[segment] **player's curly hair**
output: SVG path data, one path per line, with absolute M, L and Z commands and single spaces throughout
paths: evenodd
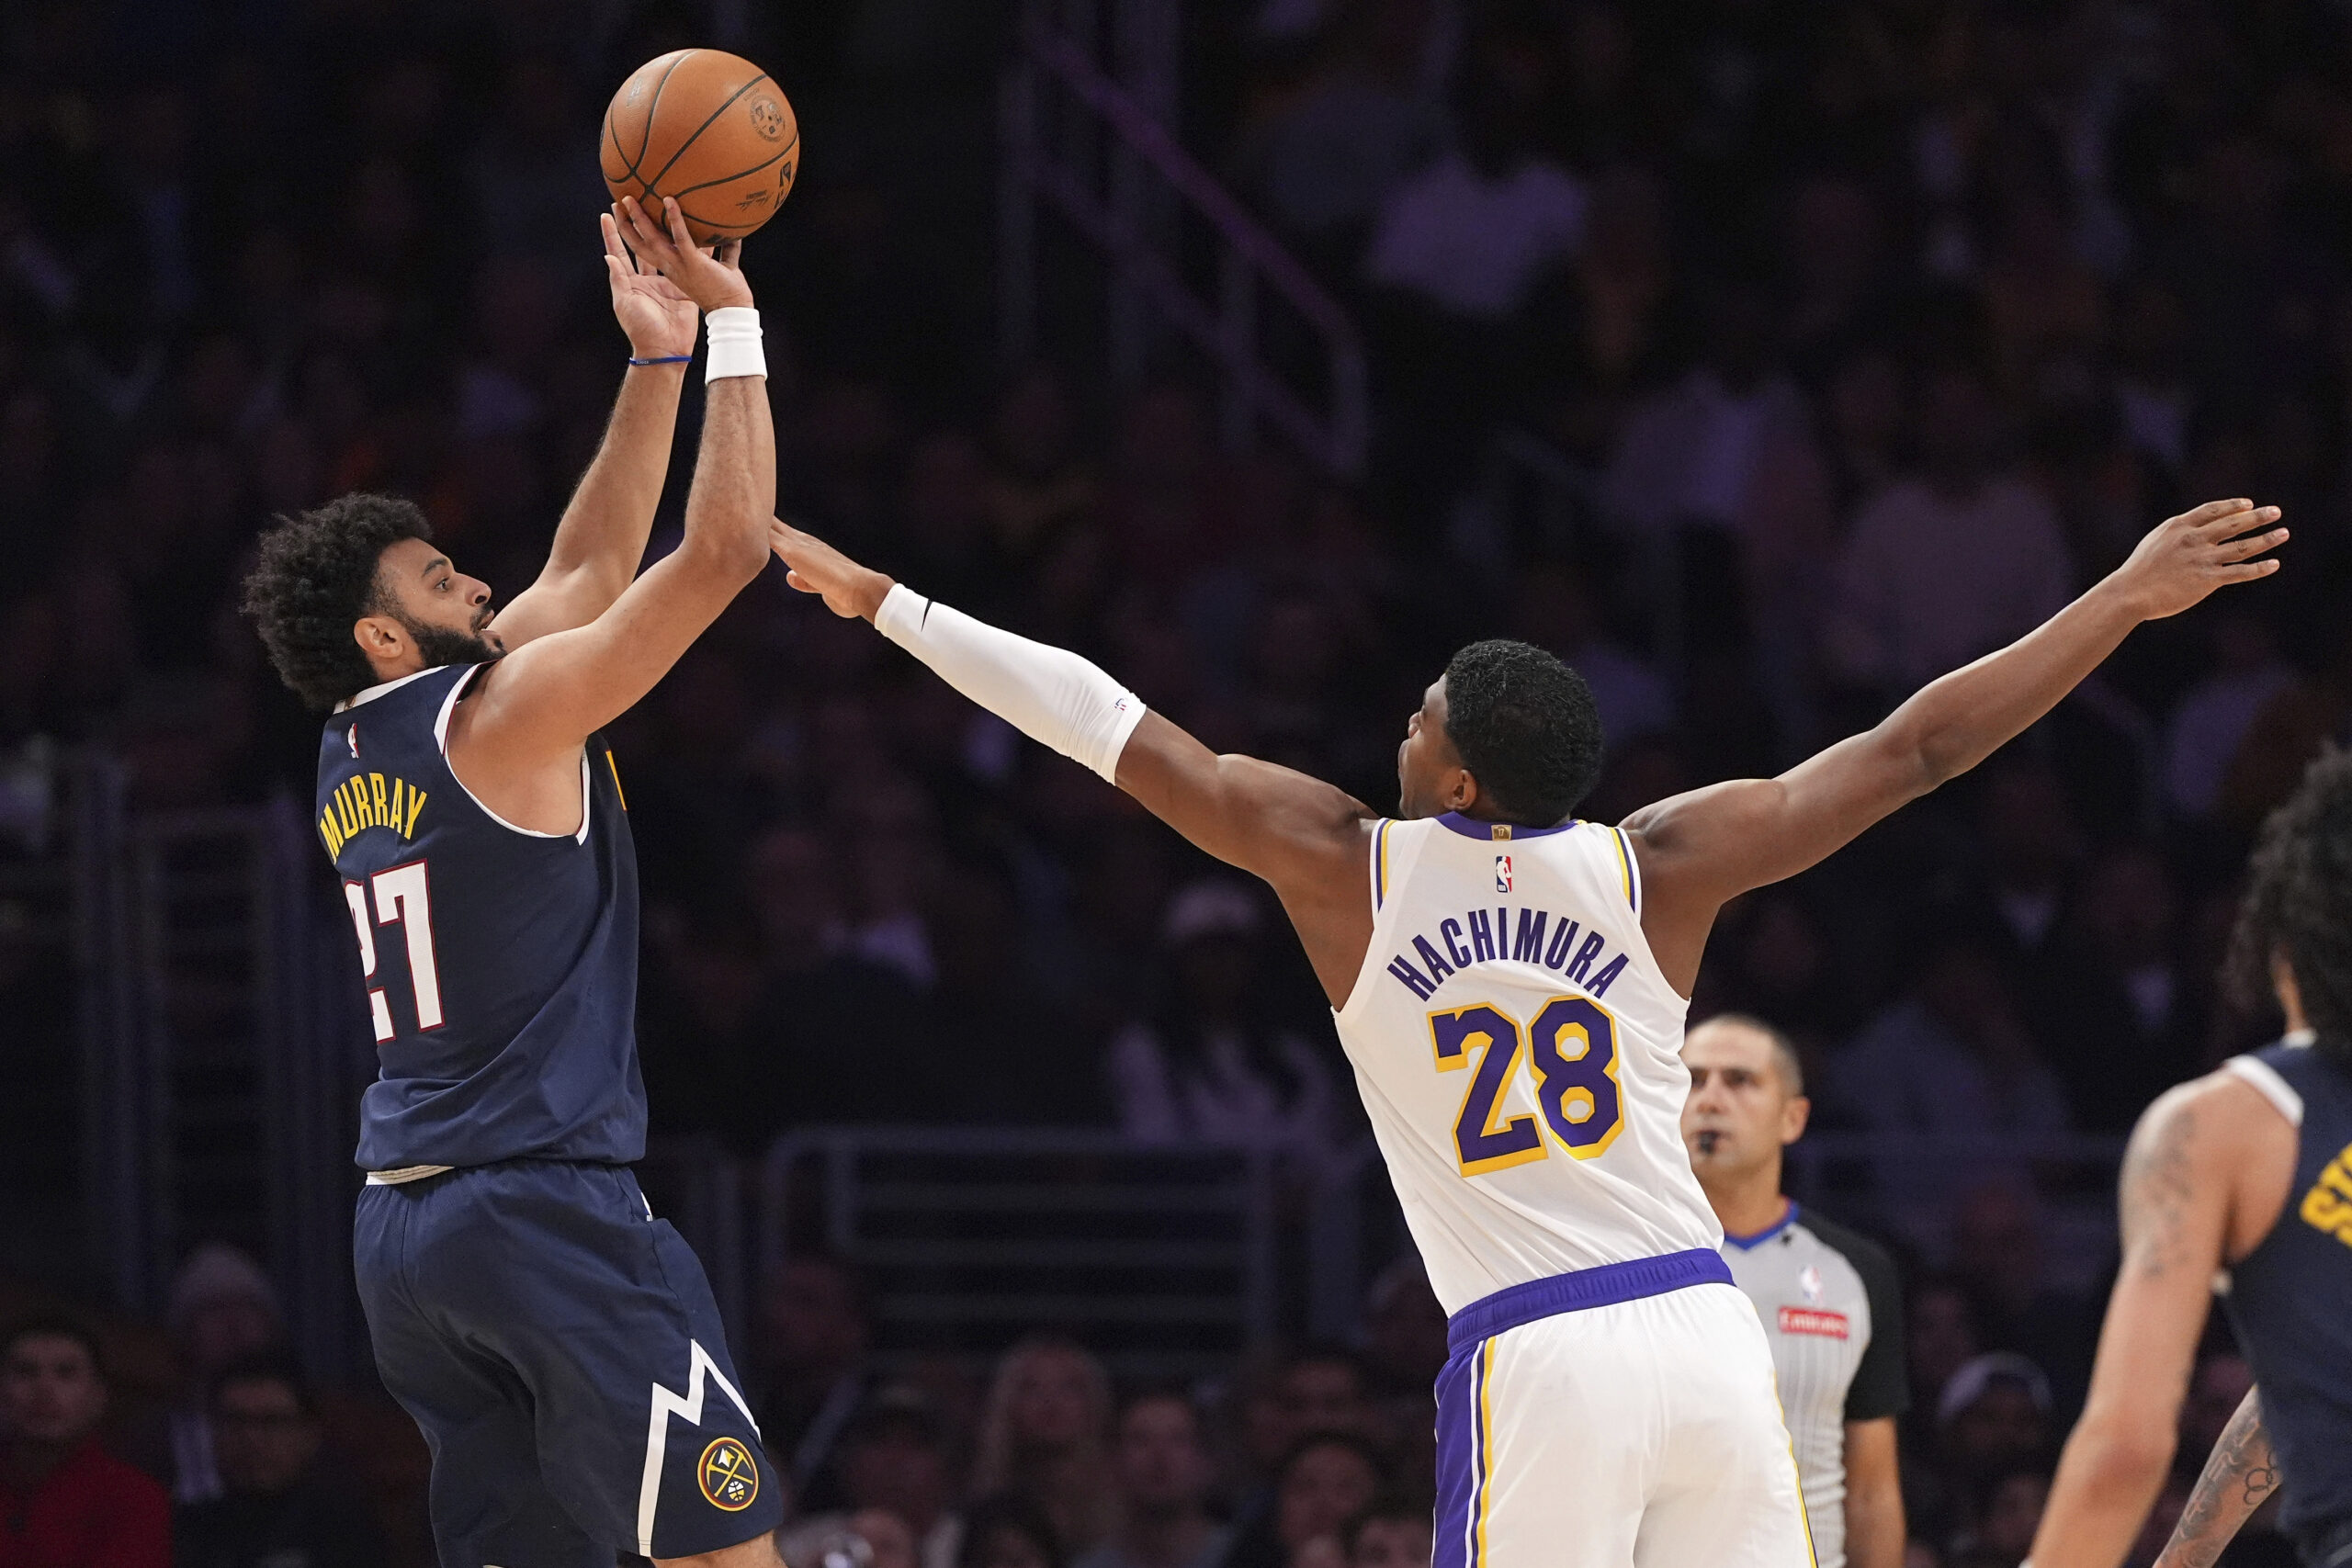
M 1547 828 L 1561 823 L 1596 784 L 1601 762 L 1602 729 L 1592 694 L 1583 677 L 1552 653 L 1524 642 L 1495 638 L 1468 645 L 1453 654 L 1446 671 L 1446 733 L 1465 766 L 1502 818 L 1522 827 Z
M 2352 752 L 2331 750 L 2311 764 L 2295 793 L 2267 818 L 2250 862 L 2248 883 L 2231 944 L 2229 974 L 2241 1000 L 2260 1006 L 2269 996 L 2272 955 L 2284 954 L 2292 970 L 2304 1013 L 2321 1046 L 2352 1066 Z
M 376 674 L 353 637 L 353 625 L 359 617 L 383 611 L 377 570 L 384 549 L 403 538 L 431 539 L 431 525 L 413 502 L 378 494 L 352 493 L 278 523 L 261 536 L 257 562 L 245 580 L 242 610 L 254 621 L 277 673 L 309 706 L 323 710 L 374 683 Z

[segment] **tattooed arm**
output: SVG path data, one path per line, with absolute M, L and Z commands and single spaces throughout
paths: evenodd
M 2030 1558 L 2035 1568 L 2114 1568 L 2122 1562 L 2162 1484 L 2174 1454 L 2177 1418 L 2225 1240 L 2229 1187 L 2225 1152 L 2214 1146 L 2227 1128 L 2212 1101 L 2229 1085 L 2210 1078 L 2169 1091 L 2144 1112 L 2127 1149 L 2119 1188 L 2123 1257 L 2105 1322 L 2083 1416 L 2066 1443 Z
M 2260 1417 L 2258 1389 L 2250 1391 L 2217 1441 L 2201 1472 L 2172 1536 L 2154 1568 L 2212 1568 L 2243 1525 L 2277 1491 L 2280 1478 L 2273 1451 Z

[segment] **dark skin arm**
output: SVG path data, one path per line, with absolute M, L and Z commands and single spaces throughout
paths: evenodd
M 571 832 L 580 822 L 579 757 L 584 739 L 638 702 L 765 565 L 767 527 L 775 495 L 775 447 L 763 378 L 722 378 L 707 388 L 702 441 L 679 547 L 639 576 L 590 623 L 538 637 L 487 668 L 453 715 L 448 738 L 449 760 L 470 789 L 505 819 L 540 831 Z M 752 302 L 730 246 L 719 256 L 694 248 L 673 202 L 666 202 L 667 235 L 632 199 L 625 203 L 631 245 L 705 311 Z
M 1928 687 L 1874 730 L 1832 748 L 1779 778 L 1721 784 L 1661 802 L 1628 818 L 1645 884 L 1643 927 L 1669 982 L 1688 995 L 1716 911 L 1737 893 L 1803 871 L 1905 802 L 1973 764 L 2037 719 L 2105 658 L 2138 621 L 2185 610 L 2221 584 L 2267 575 L 2278 563 L 2252 558 L 2285 540 L 2283 528 L 2239 537 L 2276 521 L 2278 511 L 2233 500 L 2211 504 L 2157 527 L 2115 574 L 2021 641 Z M 1332 1005 L 1343 1008 L 1363 964 L 1374 924 L 1366 886 L 1366 840 L 1377 819 L 1369 808 L 1330 785 L 1258 760 L 1216 754 L 1159 714 L 1147 714 L 1117 762 L 1117 784 L 1207 853 L 1266 879 L 1282 899 Z M 1497 817 L 1446 736 L 1443 682 L 1436 682 L 1410 721 L 1398 764 L 1407 817 L 1453 812 Z M 771 537 L 798 589 L 821 595 L 837 614 L 872 620 L 894 581 L 781 522 Z
M 1817 863 L 1901 807 L 1970 769 L 2037 721 L 2106 659 L 2140 622 L 2178 615 L 2222 585 L 2268 575 L 2279 563 L 2255 558 L 2286 541 L 2277 509 L 2233 500 L 2209 503 L 2157 526 L 2114 572 L 2019 641 L 1928 684 L 1871 730 L 1838 742 L 1776 778 L 1725 782 L 1668 798 L 1636 811 L 1623 821 L 1640 859 L 1645 886 L 1643 929 L 1667 978 L 1683 996 L 1691 993 L 1711 927 L 1723 905 L 1742 893 L 1796 874 Z
M 2173 1534 L 2156 1562 L 2155 1568 L 2211 1568 L 2246 1521 L 2277 1492 L 2281 1481 L 2271 1444 L 2262 1425 L 2258 1389 L 2250 1390 L 2209 1455 Z

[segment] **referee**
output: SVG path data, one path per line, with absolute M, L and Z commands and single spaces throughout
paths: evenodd
M 1880 1247 L 1852 1232 L 1801 1210 L 1780 1191 L 1783 1147 L 1803 1134 L 1809 1112 L 1797 1056 L 1784 1034 L 1754 1018 L 1724 1013 L 1689 1031 L 1683 1054 L 1692 1082 L 1680 1123 L 1694 1169 L 1725 1232 L 1723 1250 L 1736 1282 L 1753 1303 L 1771 1348 L 1819 1568 L 1902 1568 L 1905 1527 L 1899 1483 L 1896 1419 L 1907 1407 L 1898 1282 L 1893 1262 Z

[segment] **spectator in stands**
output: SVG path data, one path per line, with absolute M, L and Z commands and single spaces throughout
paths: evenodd
M 2030 1547 L 2047 1501 L 2052 1474 L 2047 1464 L 2028 1464 L 2006 1471 L 1986 1486 L 1977 1525 L 1953 1543 L 1953 1555 L 1958 1561 L 1972 1563 L 1982 1562 L 1988 1568 L 2016 1568 Z
M 86 1330 L 64 1318 L 38 1318 L 17 1326 L 0 1345 L 0 1568 L 167 1568 L 171 1559 L 170 1501 L 161 1485 L 103 1450 L 96 1434 L 107 1410 L 107 1390 L 97 1342 Z
M 1489 25 L 1472 43 L 1458 102 L 1461 143 L 1395 187 L 1382 203 L 1364 267 L 1373 284 L 1410 292 L 1448 316 L 1490 324 L 1506 321 L 1521 308 L 1536 278 L 1574 254 L 1584 238 L 1589 197 L 1582 181 L 1543 152 L 1537 125 L 1554 64 L 1539 29 L 1501 22 Z
M 2028 1006 L 2045 1058 L 2054 1065 L 2066 1089 L 2074 1123 L 2086 1131 L 2127 1133 L 2142 1109 L 2164 1089 L 2191 1075 L 2198 1031 L 2177 963 L 2178 901 L 2171 874 L 2154 849 L 2143 844 L 2125 843 L 2106 851 L 2084 876 L 2073 912 L 2026 984 Z
M 1342 1346 L 1310 1346 L 1285 1363 L 1272 1379 L 1258 1389 L 1246 1413 L 1248 1448 L 1261 1475 L 1271 1483 L 1303 1439 L 1309 1434 L 1332 1430 L 1367 1436 L 1377 1429 L 1377 1413 L 1370 1399 L 1369 1380 L 1362 1359 Z M 1244 1504 L 1244 1518 L 1272 1504 L 1271 1484 L 1255 1506 Z
M 981 1499 L 1009 1495 L 1042 1509 L 1058 1551 L 1083 1554 L 1104 1542 L 1115 1523 L 1116 1492 L 1106 1450 L 1110 1408 L 1110 1379 L 1099 1361 L 1077 1343 L 1064 1338 L 1036 1336 L 1013 1346 L 1000 1361 L 983 1419 L 970 1490 Z M 978 1506 L 967 1523 L 967 1559 L 977 1547 Z
M 843 1437 L 834 1466 L 847 1506 L 860 1513 L 879 1510 L 894 1517 L 910 1534 L 922 1568 L 952 1568 L 964 1533 L 962 1518 L 953 1506 L 959 1490 L 948 1433 L 932 1402 L 914 1387 L 895 1383 L 879 1388 Z
M 1007 1494 L 983 1499 L 973 1506 L 967 1516 L 965 1538 L 955 1568 L 1066 1568 L 1069 1561 L 1048 1514 L 1041 1505 L 1019 1494 Z
M 1836 568 L 1834 597 L 1825 633 L 1824 655 L 1834 676 L 1890 702 L 2032 628 L 2062 606 L 2073 593 L 2074 571 L 2057 517 L 2045 496 L 2029 479 L 2003 468 L 1996 408 L 1981 376 L 1955 367 L 1930 375 L 1920 394 L 1915 423 L 1921 460 L 1918 474 L 1888 486 L 1856 516 Z
M 1119 1415 L 1112 1442 L 1112 1472 L 1118 1487 L 1119 1525 L 1106 1542 L 1075 1560 L 1072 1568 L 1217 1568 L 1231 1542 L 1231 1534 L 1212 1518 L 1205 1506 L 1214 1470 L 1203 1442 L 1198 1414 L 1190 1400 L 1179 1392 L 1145 1392 L 1128 1402 Z
M 1342 1089 L 1326 1055 L 1300 1032 L 1267 1019 L 1262 992 L 1263 918 L 1253 893 L 1238 884 L 1219 879 L 1196 883 L 1176 894 L 1165 917 L 1163 938 L 1172 976 L 1168 1002 L 1156 1018 L 1132 1023 L 1113 1037 L 1107 1068 L 1120 1126 L 1131 1137 L 1148 1144 L 1196 1141 L 1280 1150 L 1312 1162 L 1336 1161 L 1343 1143 Z
M 1442 147 L 1445 125 L 1421 82 L 1425 36 L 1435 29 L 1434 7 L 1391 3 L 1346 7 L 1306 84 L 1274 113 L 1243 130 L 1239 157 L 1245 179 L 1279 226 L 1316 261 L 1337 262 L 1359 247 L 1385 196 Z
M 2021 1354 L 2047 1375 L 2061 1409 L 2075 1409 L 2087 1386 L 2096 1318 L 2091 1302 L 2053 1286 L 2048 1274 L 2044 1213 L 2034 1189 L 2018 1176 L 2010 1175 L 1979 1183 L 1962 1193 L 1955 1206 L 1951 1238 L 1951 1275 L 1969 1293 L 1985 1348 Z
M 1432 1514 L 1430 1506 L 1401 1493 L 1388 1493 L 1378 1497 L 1349 1520 L 1342 1536 L 1347 1568 L 1428 1568 L 1432 1560 Z
M 1982 860 L 1982 878 L 1978 897 L 2007 933 L 2011 950 L 2030 963 L 2043 956 L 2054 941 L 2085 853 L 2083 836 L 2062 779 L 2047 763 L 2025 756 L 1998 758 L 1986 772 L 1979 789 L 1975 824 Z
M 1408 1248 L 1374 1280 L 1364 1309 L 1363 1361 L 1369 1393 L 1375 1404 L 1376 1429 L 1385 1434 L 1401 1474 L 1435 1473 L 1435 1382 L 1449 1354 L 1449 1320 L 1429 1283 L 1426 1269 L 1418 1254 Z
M 289 1360 L 266 1353 L 229 1365 L 216 1379 L 209 1405 L 223 1495 L 180 1508 L 176 1521 L 176 1568 L 378 1568 L 386 1562 L 386 1549 L 367 1509 L 354 1506 L 349 1485 L 320 1464 L 322 1429 L 310 1387 Z
M 847 1262 L 820 1255 L 786 1259 L 767 1280 L 758 1303 L 759 1331 L 753 1342 L 760 1373 L 753 1395 L 764 1443 L 787 1475 L 803 1507 L 815 1511 L 839 1508 L 845 1500 L 832 1466 L 841 1439 L 870 1391 L 873 1376 L 869 1359 L 873 1324 L 862 1280 Z
M 2249 729 L 2267 705 L 2294 682 L 2294 670 L 2279 656 L 2275 630 L 2260 616 L 2237 611 L 2216 617 L 2207 630 L 2210 649 L 2206 672 L 2177 699 L 2165 729 L 2164 786 L 2168 804 L 2186 819 L 2204 820 L 2218 809 L 2224 777 Z
M 2038 1055 L 1994 942 L 1964 927 L 1942 926 L 1931 934 L 1909 993 L 1870 1021 L 1834 1063 L 1829 1088 L 1850 1121 L 1875 1133 L 1959 1140 L 2031 1136 L 2063 1132 L 2069 1122 L 2063 1089 Z M 1950 1190 L 1954 1172 L 1973 1167 L 1973 1157 L 1960 1156 L 1931 1170 L 1909 1160 L 1881 1162 L 1881 1185 L 1887 1192 L 1911 1198 Z M 1998 1156 L 1987 1156 L 1985 1167 L 1998 1168 Z
M 1561 563 L 1539 563 L 1521 569 L 1514 567 L 1511 635 L 1550 650 L 1577 671 L 1591 690 L 1606 745 L 1613 750 L 1642 736 L 1672 728 L 1676 718 L 1672 687 L 1652 663 L 1609 636 L 1596 614 L 1592 591 L 1582 574 Z
M 2040 1368 L 2020 1355 L 1996 1350 L 1975 1358 L 1960 1368 L 1939 1393 L 1936 1410 L 1943 1464 L 1951 1479 L 1984 1496 L 1999 1478 L 2024 1465 L 2047 1464 L 2052 1446 L 2052 1397 L 2048 1380 Z
M 276 1291 L 254 1259 L 241 1248 L 215 1241 L 198 1246 L 182 1265 L 171 1286 L 168 1324 L 182 1361 L 187 1396 L 169 1416 L 175 1500 L 185 1505 L 220 1496 L 223 1484 L 215 1461 L 210 1393 L 221 1371 L 246 1359 L 284 1347 L 286 1331 Z
M 1225 1568 L 1343 1568 L 1346 1557 L 1341 1535 L 1349 1520 L 1372 1504 L 1388 1483 L 1386 1456 L 1360 1435 L 1326 1430 L 1305 1438 L 1284 1462 L 1277 1477 L 1272 1510 L 1239 1527 Z

